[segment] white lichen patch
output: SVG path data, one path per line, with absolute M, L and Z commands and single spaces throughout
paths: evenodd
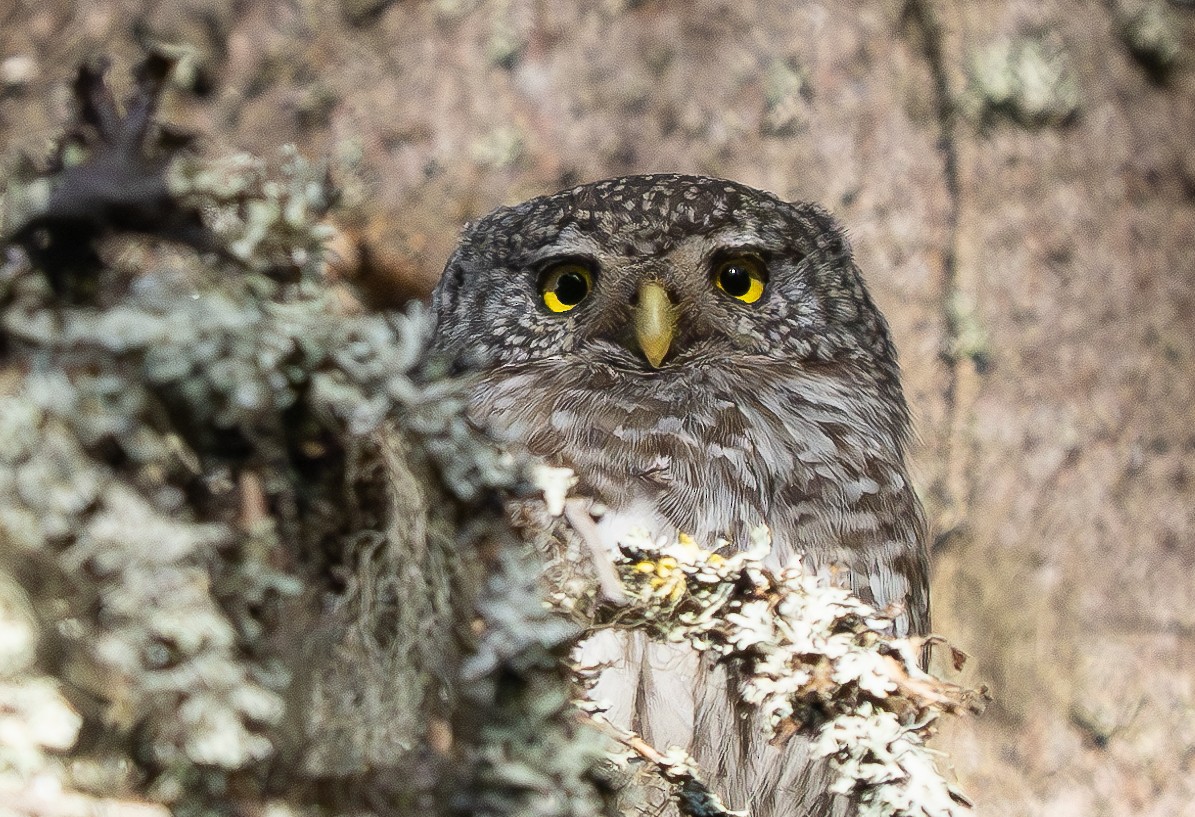
M 702 549 L 687 535 L 665 542 L 637 532 L 625 537 L 615 561 L 628 598 L 626 604 L 607 607 L 599 616 L 600 623 L 646 631 L 663 640 L 686 643 L 738 668 L 740 697 L 763 712 L 773 740 L 782 743 L 798 732 L 812 738 L 815 754 L 829 759 L 833 774 L 831 792 L 852 797 L 866 817 L 951 817 L 967 810 L 970 804 L 935 767 L 934 754 L 925 746 L 941 715 L 975 708 L 982 695 L 928 674 L 917 663 L 923 640 L 892 638 L 891 619 L 839 587 L 797 565 L 776 573 L 761 564 L 770 549 L 766 529 L 755 532 L 750 550 L 727 556 Z
M 57 680 L 36 673 L 34 665 L 39 635 L 26 595 L 7 573 L 0 571 L 0 786 L 25 784 L 51 766 L 53 754 L 68 750 L 75 742 L 82 724 L 82 717 L 63 696 Z
M 11 577 L 0 572 L 0 679 L 10 677 L 26 670 L 34 663 L 38 637 L 37 624 L 26 595 Z
M 44 676 L 11 682 L 0 683 L 0 744 L 4 747 L 0 755 L 0 778 L 13 777 L 19 780 L 26 779 L 45 767 L 48 753 L 65 751 L 73 745 L 82 724 L 82 718 L 61 695 L 57 682 Z
M 561 515 L 564 511 L 565 502 L 572 487 L 577 483 L 578 479 L 571 469 L 549 466 L 543 463 L 538 463 L 531 468 L 530 477 L 532 482 L 536 488 L 542 491 L 545 504 L 550 515 L 556 517 Z

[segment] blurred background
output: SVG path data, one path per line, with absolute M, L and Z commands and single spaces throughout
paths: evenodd
M 344 247 L 372 300 L 390 306 L 429 292 L 464 222 L 494 208 L 579 182 L 631 172 L 684 171 L 728 177 L 795 199 L 819 200 L 846 224 L 873 292 L 892 323 L 920 436 L 914 467 L 935 526 L 935 628 L 972 656 L 964 678 L 989 685 L 996 701 L 981 719 L 954 724 L 938 741 L 981 815 L 1195 815 L 1195 4 L 1186 1 L 845 0 L 839 3 L 700 0 L 432 0 L 146 1 L 0 0 L 0 166 L 45 154 L 69 112 L 73 68 L 82 60 L 111 55 L 119 82 L 147 46 L 181 59 L 163 119 L 201 134 L 205 154 L 247 150 L 269 156 L 286 141 L 347 171 Z

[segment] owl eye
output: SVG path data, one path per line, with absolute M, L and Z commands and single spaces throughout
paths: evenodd
M 583 265 L 576 262 L 563 262 L 549 267 L 541 279 L 540 290 L 545 306 L 554 313 L 567 312 L 579 304 L 588 294 L 592 287 L 592 273 Z
M 736 299 L 749 304 L 758 301 L 763 295 L 767 280 L 766 270 L 762 261 L 750 256 L 737 256 L 722 261 L 716 265 L 714 272 L 714 282 L 717 287 Z

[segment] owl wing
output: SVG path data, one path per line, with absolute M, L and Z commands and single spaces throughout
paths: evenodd
M 880 494 L 865 513 L 831 510 L 811 518 L 804 514 L 781 515 L 773 527 L 773 552 L 768 565 L 778 569 L 799 559 L 809 568 L 850 589 L 854 595 L 881 611 L 893 615 L 893 634 L 898 637 L 923 636 L 930 631 L 930 569 L 927 546 L 928 526 L 921 504 L 910 487 Z
M 866 514 L 841 512 L 832 504 L 818 517 L 792 511 L 778 514 L 774 522 L 771 566 L 780 568 L 798 559 L 836 583 L 845 583 L 855 595 L 882 611 L 892 611 L 894 635 L 899 637 L 925 635 L 929 630 L 929 561 L 925 544 L 928 530 L 923 511 L 906 478 L 901 479 L 897 490 L 880 492 Z M 767 726 L 755 712 L 726 719 L 725 712 L 734 712 L 735 704 L 709 697 L 698 706 L 698 722 L 708 723 L 707 739 L 717 745 L 695 753 L 698 760 L 715 756 L 727 771 L 728 791 L 743 791 L 750 800 L 753 817 L 798 817 L 848 814 L 852 809 L 848 798 L 828 794 L 831 777 L 828 760 L 811 758 L 811 742 L 798 735 L 780 747 L 769 744 Z
M 733 670 L 704 663 L 693 683 L 695 727 L 689 751 L 702 767 L 710 771 L 728 805 L 748 808 L 753 817 L 824 817 L 849 814 L 852 810 L 849 799 L 828 793 L 832 775 L 827 759 L 812 758 L 811 740 L 798 734 L 780 746 L 771 744 L 770 729 L 758 711 L 741 700 Z M 881 541 L 848 551 L 838 546 L 785 553 L 786 530 L 777 531 L 774 561 L 802 558 L 808 565 L 841 581 L 844 573 L 852 592 L 878 609 L 898 611 L 893 621 L 896 636 L 927 634 L 929 626 L 928 558 L 923 542 L 925 526 L 919 504 L 911 494 L 905 513 L 895 509 Z M 652 688 L 669 689 L 680 681 L 665 685 L 658 671 L 652 673 L 649 686 L 643 681 L 643 708 L 668 707 L 668 698 L 651 696 Z

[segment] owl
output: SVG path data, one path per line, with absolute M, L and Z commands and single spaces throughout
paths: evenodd
M 774 542 L 767 562 L 778 568 L 797 560 L 847 586 L 866 601 L 895 611 L 896 636 L 925 634 L 929 621 L 926 523 L 905 464 L 910 424 L 895 351 L 885 319 L 870 298 L 843 231 L 818 205 L 791 202 L 734 182 L 698 176 L 648 174 L 601 181 L 498 210 L 467 227 L 433 295 L 434 347 L 473 379 L 471 415 L 497 438 L 578 474 L 578 491 L 601 504 L 597 536 L 612 551 L 630 529 L 745 547 L 750 530 L 766 523 Z M 581 645 L 582 660 L 603 668 L 593 694 L 610 706 L 607 716 L 658 746 L 682 746 L 696 759 L 726 803 L 760 817 L 844 813 L 850 804 L 826 793 L 825 763 L 810 760 L 808 742 L 797 739 L 774 747 L 763 726 L 734 695 L 727 668 L 711 665 L 685 646 L 648 642 L 642 635 L 606 630 Z

